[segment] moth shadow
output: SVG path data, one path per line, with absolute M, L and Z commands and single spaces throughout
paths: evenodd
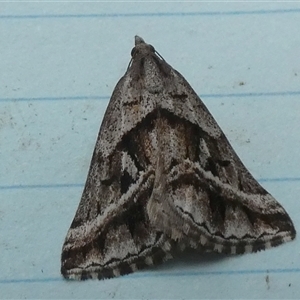
M 222 260 L 231 259 L 236 256 L 233 255 L 216 253 L 214 252 L 205 252 L 198 249 L 186 249 L 182 252 L 177 252 L 173 253 L 173 258 L 160 265 L 156 265 L 156 270 L 166 271 L 170 270 L 174 270 L 180 268 L 195 268 L 210 266 L 218 263 Z

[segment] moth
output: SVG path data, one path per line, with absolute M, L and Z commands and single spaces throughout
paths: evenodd
M 124 275 L 153 264 L 157 264 L 171 258 L 174 250 L 188 247 L 228 254 L 239 254 L 260 251 L 289 241 L 295 238 L 296 232 L 291 219 L 284 209 L 253 177 L 242 163 L 209 111 L 183 76 L 169 65 L 155 50 L 153 46 L 148 44 L 141 38 L 136 36 L 130 64 L 125 74 L 116 85 L 107 108 L 96 143 L 82 197 L 78 208 L 63 245 L 61 259 L 61 272 L 64 278 L 82 280 L 92 278 L 103 279 Z

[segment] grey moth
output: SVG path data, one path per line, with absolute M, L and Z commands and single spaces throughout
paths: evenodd
M 142 38 L 136 36 L 130 64 L 125 74 L 116 85 L 107 108 L 96 143 L 82 197 L 78 208 L 63 245 L 61 260 L 61 273 L 65 278 L 81 280 L 92 278 L 103 279 L 127 274 L 150 265 L 160 263 L 171 257 L 174 250 L 188 247 L 228 254 L 239 254 L 260 251 L 294 239 L 296 234 L 292 221 L 284 209 L 253 177 L 245 167 L 233 149 L 219 126 L 203 103 L 189 84 L 179 72 L 175 70 L 155 51 L 154 47 L 144 42 Z

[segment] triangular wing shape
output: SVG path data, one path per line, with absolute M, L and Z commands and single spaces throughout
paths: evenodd
M 160 262 L 170 257 L 171 250 L 177 245 L 187 245 L 205 250 L 226 253 L 236 253 L 253 252 L 281 244 L 294 238 L 296 233 L 292 222 L 285 210 L 252 176 L 241 162 L 220 128 L 205 106 L 184 78 L 161 58 L 151 45 L 146 44 L 141 38 L 136 37 L 136 44 L 132 52 L 132 63 L 115 88 L 100 129 L 83 195 L 76 214 L 63 246 L 62 259 L 62 274 L 67 278 L 85 279 L 90 278 L 107 278 L 129 273 L 146 265 Z

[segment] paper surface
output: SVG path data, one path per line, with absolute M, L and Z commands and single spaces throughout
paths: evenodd
M 0 81 L 1 85 L 0 110 L 1 171 L 0 176 L 0 298 L 42 299 L 51 298 L 77 299 L 82 298 L 186 298 L 299 298 L 300 265 L 298 240 L 264 252 L 239 256 L 204 255 L 192 251 L 162 265 L 119 278 L 102 281 L 66 282 L 60 275 L 60 257 L 62 244 L 78 205 L 87 174 L 92 153 L 104 112 L 114 87 L 127 68 L 134 43 L 134 36 L 138 34 L 155 47 L 168 63 L 185 77 L 199 95 L 221 127 L 244 163 L 254 176 L 284 207 L 290 215 L 297 230 L 300 224 L 299 209 L 300 180 L 299 137 L 300 105 L 300 62 L 299 58 L 300 38 L 300 5 L 296 3 L 166 3 L 91 3 L 0 3 L 0 22 Z

